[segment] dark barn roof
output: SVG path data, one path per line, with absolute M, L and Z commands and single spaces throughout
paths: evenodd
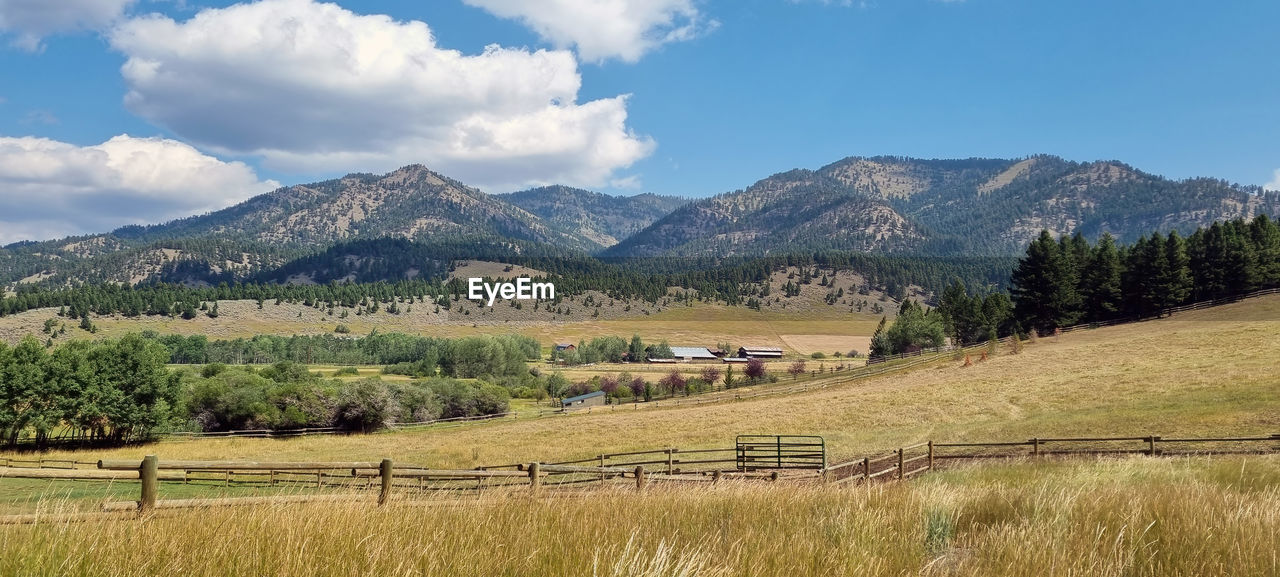
M 605 395 L 605 392 L 601 391 L 595 391 L 597 392 L 588 393 L 568 398 L 562 400 L 562 405 L 566 405 L 592 398 L 599 396 Z

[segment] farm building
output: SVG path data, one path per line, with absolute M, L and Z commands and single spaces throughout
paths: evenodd
M 745 363 L 750 361 L 750 358 L 740 357 L 725 357 L 721 359 L 724 363 Z
M 780 348 L 766 347 L 741 347 L 738 351 L 738 357 L 743 358 L 781 358 L 783 355 L 783 350 Z
M 594 392 L 563 399 L 560 404 L 564 410 L 574 410 L 594 406 L 604 405 L 606 400 L 605 392 L 601 391 Z
M 557 343 L 554 347 L 555 352 L 570 351 L 576 350 L 576 346 L 571 343 Z
M 675 359 L 686 362 L 697 361 L 714 361 L 718 359 L 710 350 L 704 347 L 670 347 Z

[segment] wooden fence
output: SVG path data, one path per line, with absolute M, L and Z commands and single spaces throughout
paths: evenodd
M 1115 455 L 1136 454 L 1154 456 L 1202 455 L 1209 454 L 1255 454 L 1280 452 L 1280 433 L 1262 436 L 1212 437 L 1164 437 L 1155 435 L 1111 437 L 1060 437 L 1034 438 L 1023 441 L 977 442 L 927 442 L 903 447 L 889 452 L 847 460 L 827 467 L 819 472 L 823 480 L 829 482 L 867 482 L 880 478 L 904 479 L 934 469 L 939 461 L 946 460 L 1095 455 Z
M 590 458 L 551 463 L 535 462 L 492 466 L 466 470 L 434 469 L 421 465 L 396 463 L 390 460 L 338 462 L 162 461 L 151 455 L 140 460 L 105 460 L 97 461 L 0 459 L 0 478 L 48 479 L 139 482 L 139 500 L 103 504 L 103 511 L 147 513 L 154 510 L 229 505 L 252 505 L 287 502 L 372 500 L 365 491 L 377 487 L 376 504 L 386 504 L 394 491 L 479 492 L 494 489 L 537 491 L 621 483 L 641 490 L 653 483 L 714 483 L 730 479 L 803 482 L 866 483 L 881 480 L 903 480 L 934 469 L 946 460 L 1130 454 L 1155 456 L 1280 453 L 1280 433 L 1268 435 L 1204 437 L 1142 435 L 1107 437 L 1039 437 L 1021 441 L 979 442 L 924 442 L 819 467 L 775 467 L 770 472 L 762 461 L 744 467 L 739 458 L 740 448 L 686 449 L 673 448 L 598 455 Z M 294 485 L 318 489 L 345 489 L 357 492 L 204 499 L 158 499 L 161 482 L 269 486 Z M 49 519 L 35 514 L 0 517 L 0 523 L 29 523 Z

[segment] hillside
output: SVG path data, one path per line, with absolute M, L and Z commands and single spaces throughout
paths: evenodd
M 518 256 L 578 257 L 591 253 L 604 257 L 709 257 L 802 254 L 830 250 L 954 257 L 958 255 L 1016 256 L 1042 228 L 1057 234 L 1080 232 L 1091 237 L 1108 231 L 1124 243 L 1154 230 L 1187 229 L 1225 219 L 1280 213 L 1280 194 L 1209 179 L 1171 181 L 1114 161 L 1079 163 L 1048 156 L 1019 159 L 922 160 L 898 157 L 848 158 L 815 170 L 799 169 L 770 176 L 745 189 L 697 201 L 649 194 L 620 198 L 556 185 L 503 195 L 489 195 L 416 164 L 385 175 L 353 174 L 329 181 L 285 187 L 224 210 L 152 226 L 128 226 L 106 234 L 16 244 L 0 249 L 0 285 L 41 282 L 58 285 L 106 281 L 136 283 L 158 280 L 200 285 L 256 279 L 278 282 L 324 282 L 335 279 L 384 280 L 437 275 L 454 259 L 506 260 Z M 415 242 L 413 254 L 392 254 L 390 240 Z
M 562 231 L 587 238 L 598 244 L 600 248 L 607 248 L 636 233 L 681 206 L 688 203 L 689 199 L 647 193 L 629 197 L 608 195 L 564 186 L 549 186 L 495 196 L 543 219 L 550 225 Z
M 723 253 L 752 254 L 823 248 L 951 254 L 1018 254 L 1042 228 L 1056 235 L 1080 232 L 1092 238 L 1106 231 L 1124 242 L 1155 230 L 1188 230 L 1220 220 L 1280 212 L 1280 195 L 1212 179 L 1168 180 L 1114 161 L 1077 163 L 1046 155 L 1024 159 L 923 160 L 898 157 L 848 158 L 815 170 L 795 170 L 769 177 L 747 188 L 696 202 L 679 209 L 605 253 L 612 256 L 699 255 Z
M 771 254 L 821 249 L 839 249 L 871 252 L 904 251 L 920 246 L 925 239 L 920 229 L 899 214 L 885 202 L 861 194 L 828 175 L 806 170 L 795 170 L 767 178 L 742 191 L 718 196 L 688 204 L 604 253 L 610 256 L 685 256 Z
M 481 239 L 535 243 L 568 250 L 595 250 L 601 246 L 583 235 L 566 232 L 517 207 L 418 165 L 411 165 L 385 175 L 354 174 L 330 181 L 282 188 L 220 211 L 148 227 L 126 226 L 109 234 L 13 246 L 0 251 L 0 282 L 13 282 L 37 275 L 72 280 L 137 282 L 150 278 L 214 282 L 235 279 L 271 269 L 340 241 L 391 237 L 439 242 L 460 239 Z

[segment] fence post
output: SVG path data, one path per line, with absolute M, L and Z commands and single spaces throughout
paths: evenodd
M 383 505 L 389 498 L 391 490 L 393 478 L 393 464 L 391 459 L 383 459 L 380 464 L 380 469 L 381 487 L 378 500 L 378 505 Z
M 1151 436 L 1148 438 L 1149 444 L 1149 456 L 1156 456 L 1156 442 L 1160 439 L 1156 436 Z
M 646 480 L 645 479 L 645 471 L 643 466 L 636 465 L 635 469 L 636 489 L 641 490 L 644 488 Z
M 1033 445 L 1033 456 L 1040 456 L 1040 442 L 1038 438 L 1033 438 L 1031 441 Z
M 147 455 L 142 461 L 139 470 L 139 476 L 141 483 L 141 492 L 139 504 L 139 511 L 144 514 L 153 511 L 156 505 L 158 490 L 158 460 L 156 456 L 152 455 Z
M 529 464 L 528 469 L 531 490 L 535 493 L 538 492 L 540 485 L 539 468 L 539 463 L 535 462 Z
M 718 470 L 713 471 L 713 484 L 717 484 L 720 482 L 722 473 Z
M 900 448 L 898 451 L 898 463 L 897 478 L 900 480 L 904 478 L 904 449 Z
M 673 449 L 669 448 L 666 449 L 667 455 L 667 467 L 666 474 L 670 475 L 673 474 Z
M 869 457 L 864 457 L 863 462 L 863 477 L 864 483 L 869 482 L 870 478 L 870 461 Z
M 928 470 L 932 471 L 934 468 L 934 444 L 932 440 L 928 440 Z

